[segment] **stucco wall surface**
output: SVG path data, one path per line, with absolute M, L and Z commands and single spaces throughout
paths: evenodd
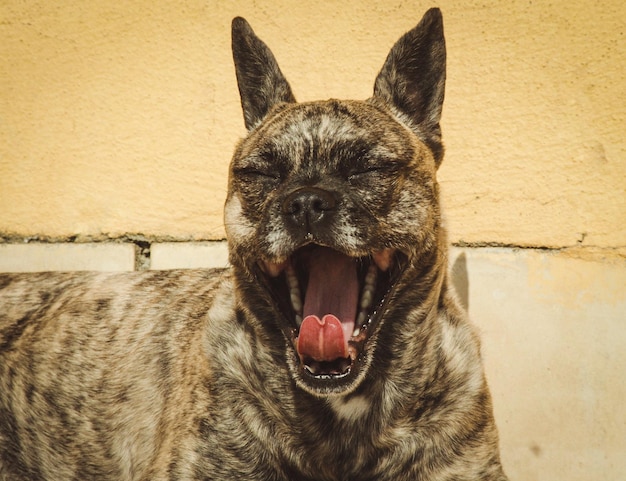
M 176 239 L 217 239 L 224 236 L 221 218 L 227 167 L 235 142 L 244 132 L 230 51 L 230 21 L 234 15 L 244 15 L 273 50 L 300 101 L 322 98 L 368 98 L 374 78 L 393 42 L 420 19 L 430 2 L 375 1 L 313 2 L 196 1 L 154 2 L 146 0 L 77 2 L 68 0 L 51 2 L 4 0 L 0 6 L 0 110 L 0 236 L 102 239 L 132 233 Z M 515 0 L 508 2 L 442 1 L 448 49 L 448 83 L 443 125 L 448 154 L 439 173 L 453 242 L 549 246 L 589 245 L 613 248 L 626 246 L 626 35 L 626 2 L 615 0 L 604 2 L 571 1 L 537 2 Z

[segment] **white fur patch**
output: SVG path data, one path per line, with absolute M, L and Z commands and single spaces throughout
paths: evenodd
M 363 416 L 370 408 L 370 401 L 362 396 L 357 396 L 346 401 L 345 399 L 340 397 L 336 398 L 331 398 L 329 401 L 330 406 L 339 418 L 345 420 L 354 421 Z
M 254 228 L 248 221 L 243 214 L 241 202 L 237 195 L 233 195 L 228 200 L 225 206 L 224 213 L 225 227 L 229 238 L 237 240 L 244 239 L 254 235 Z
M 211 318 L 213 323 L 224 323 L 229 324 L 235 315 L 235 298 L 232 294 L 234 287 L 232 280 L 224 280 L 215 292 L 214 300 L 208 312 L 208 316 Z
M 466 389 L 472 393 L 478 392 L 482 389 L 483 381 L 482 366 L 479 361 L 480 357 L 475 345 L 475 339 L 472 337 L 470 328 L 466 326 L 456 327 L 451 326 L 448 322 L 444 322 L 442 331 L 441 346 L 446 355 L 448 362 L 448 369 L 453 373 L 462 376 L 466 379 Z
M 268 254 L 276 258 L 280 258 L 285 255 L 285 252 L 289 251 L 291 246 L 289 235 L 287 233 L 283 224 L 280 220 L 272 219 L 268 227 L 269 231 L 266 238 L 268 249 Z

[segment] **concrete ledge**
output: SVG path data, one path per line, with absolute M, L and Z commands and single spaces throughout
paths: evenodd
M 150 269 L 157 270 L 162 270 L 182 268 L 205 268 L 226 267 L 228 264 L 228 250 L 226 242 L 171 242 L 167 243 L 153 243 L 151 246 Z
M 103 271 L 133 271 L 135 266 L 135 244 L 123 243 L 62 243 L 58 244 L 36 243 L 28 243 L 26 244 L 0 244 L 0 272 L 30 272 L 53 271 L 84 271 L 88 270 Z

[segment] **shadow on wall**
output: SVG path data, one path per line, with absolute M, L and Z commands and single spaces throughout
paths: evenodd
M 455 259 L 450 272 L 451 276 L 451 280 L 459 300 L 466 311 L 469 309 L 469 285 L 466 254 L 463 252 Z

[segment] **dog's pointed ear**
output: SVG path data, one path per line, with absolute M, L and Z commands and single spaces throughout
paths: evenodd
M 246 20 L 238 16 L 232 20 L 232 48 L 237 80 L 243 109 L 246 129 L 250 130 L 256 126 L 266 115 L 274 105 L 284 102 L 295 102 L 290 86 L 280 70 L 275 58 L 265 43 L 258 38 Z
M 391 50 L 375 82 L 374 91 L 374 99 L 380 99 L 397 111 L 431 148 L 438 167 L 443 156 L 443 148 L 441 137 L 440 120 L 444 95 L 446 72 L 446 52 L 442 16 L 439 9 L 433 8 L 426 13 L 418 25 L 400 38 Z

